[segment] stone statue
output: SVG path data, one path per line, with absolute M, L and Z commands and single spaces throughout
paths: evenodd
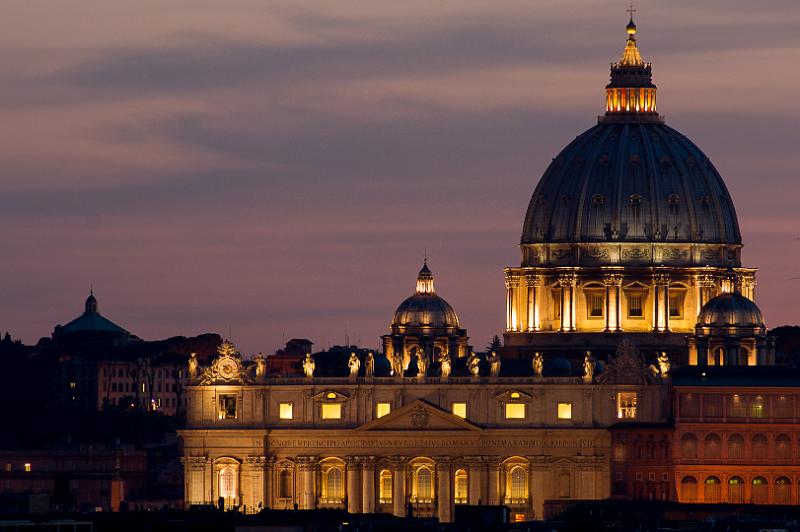
M 417 378 L 421 378 L 425 377 L 428 367 L 429 363 L 427 355 L 423 348 L 418 348 L 417 353 L 417 370 L 418 368 Z
M 395 353 L 391 360 L 392 370 L 394 377 L 403 377 L 404 373 L 403 358 L 402 354 Z
M 659 372 L 661 377 L 663 378 L 667 376 L 670 370 L 671 366 L 670 361 L 666 353 L 662 351 L 657 360 Z
M 441 378 L 447 378 L 450 376 L 452 369 L 452 363 L 451 358 L 448 351 L 444 350 L 440 355 L 441 371 Z
M 360 369 L 361 363 L 356 353 L 352 351 L 348 361 L 349 374 L 350 378 L 356 378 Z
M 595 366 L 595 362 L 591 354 L 591 351 L 587 350 L 585 356 L 583 364 L 584 372 L 584 381 L 591 382 L 593 378 L 594 374 Z
M 375 362 L 373 353 L 369 352 L 365 360 L 365 376 L 370 377 L 374 376 L 374 370 Z
M 256 379 L 263 379 L 266 375 L 266 361 L 260 353 L 255 358 L 256 367 L 255 369 Z
M 188 375 L 190 379 L 194 379 L 198 377 L 199 364 L 196 353 L 192 352 L 188 361 Z
M 473 351 L 469 357 L 467 363 L 468 368 L 470 373 L 473 377 L 478 377 L 480 373 L 480 361 Z
M 501 363 L 500 357 L 496 353 L 495 351 L 491 351 L 490 355 L 489 355 L 488 359 L 490 366 L 490 376 L 494 377 L 498 377 L 500 373 Z
M 308 378 L 312 378 L 314 373 L 315 367 L 315 362 L 311 354 L 309 353 L 306 355 L 302 365 L 304 374 Z
M 543 357 L 541 352 L 535 352 L 532 362 L 533 369 L 535 377 L 542 377 L 543 369 Z

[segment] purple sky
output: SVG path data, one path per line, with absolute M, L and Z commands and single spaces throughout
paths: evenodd
M 0 195 L 0 329 L 31 343 L 79 314 L 91 282 L 106 316 L 146 339 L 229 330 L 243 352 L 272 352 L 290 337 L 308 337 L 321 348 L 344 341 L 345 326 L 353 342 L 376 347 L 398 303 L 411 294 L 425 247 L 441 294 L 453 305 L 478 348 L 504 324 L 503 266 L 519 264 L 518 243 L 527 202 L 545 166 L 574 136 L 593 125 L 602 110 L 609 65 L 623 49 L 626 2 L 589 0 L 388 2 L 155 0 L 134 2 L 10 0 L 3 4 L 0 38 L 0 156 L 3 186 Z M 705 151 L 723 175 L 735 201 L 745 244 L 744 265 L 759 267 L 757 298 L 770 326 L 800 322 L 795 309 L 800 291 L 800 104 L 800 4 L 795 0 L 680 0 L 658 1 L 637 1 L 640 51 L 653 64 L 661 113 Z

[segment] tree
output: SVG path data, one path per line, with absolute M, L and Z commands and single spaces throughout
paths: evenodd
M 498 350 L 502 346 L 502 342 L 500 338 L 496 333 L 487 346 L 486 349 L 489 352 Z

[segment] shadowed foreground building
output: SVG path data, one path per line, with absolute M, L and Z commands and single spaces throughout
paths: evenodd
M 705 454 L 705 429 L 692 423 L 723 423 L 714 429 L 721 441 L 743 430 L 739 418 L 687 415 L 685 394 L 714 397 L 711 401 L 734 401 L 729 396 L 678 387 L 671 397 L 671 365 L 698 371 L 747 370 L 774 363 L 774 345 L 754 301 L 755 269 L 740 266 L 741 239 L 732 200 L 712 163 L 689 139 L 667 126 L 656 111 L 656 89 L 636 47 L 636 28 L 631 19 L 623 58 L 612 66 L 605 116 L 554 159 L 533 194 L 523 227 L 521 267 L 506 268 L 507 327 L 502 355 L 475 356 L 453 308 L 437 295 L 426 263 L 419 273 L 415 294 L 401 304 L 383 341 L 384 356 L 354 354 L 338 374 L 320 372 L 311 356 L 303 360 L 304 375 L 271 377 L 263 361 L 247 362 L 226 342 L 210 367 L 189 366 L 187 426 L 183 431 L 186 503 L 246 508 L 345 508 L 353 512 L 431 515 L 450 522 L 458 504 L 501 504 L 509 507 L 515 520 L 543 518 L 546 509 L 569 501 L 618 497 L 639 499 L 724 500 L 683 490 L 688 477 L 705 483 L 711 476 L 730 483 L 730 474 L 712 473 L 726 466 L 724 455 L 684 456 L 682 438 L 691 432 Z M 733 475 L 754 486 L 761 482 L 797 485 L 796 472 L 783 469 Z M 753 388 L 745 403 L 776 411 L 782 396 Z M 776 453 L 786 453 L 781 434 L 792 433 L 790 425 L 765 437 Z M 743 457 L 762 442 L 748 436 Z M 762 492 L 745 489 L 742 497 L 760 501 Z M 711 403 L 700 401 L 691 412 L 705 412 Z M 785 500 L 785 487 L 781 487 L 769 501 Z M 770 416 L 764 423 L 789 422 Z

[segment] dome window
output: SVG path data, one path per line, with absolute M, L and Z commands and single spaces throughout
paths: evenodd
M 629 164 L 632 165 L 637 166 L 640 164 L 641 160 L 640 156 L 637 154 L 632 154 L 629 159 Z
M 599 163 L 599 165 L 603 167 L 608 167 L 610 163 L 610 160 L 607 154 L 605 154 L 600 158 Z
M 603 205 L 605 201 L 605 197 L 601 194 L 596 194 L 592 196 L 592 202 L 595 207 L 600 207 Z
M 676 194 L 669 194 L 671 195 L 667 196 L 667 200 L 670 205 L 677 205 L 679 202 L 679 196 Z
M 633 194 L 629 196 L 629 201 L 631 205 L 640 205 L 642 200 L 642 196 L 638 194 Z

